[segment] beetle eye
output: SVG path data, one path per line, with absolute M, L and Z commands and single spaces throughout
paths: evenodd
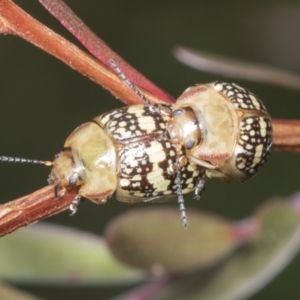
M 194 140 L 190 140 L 185 144 L 185 148 L 188 149 L 190 149 L 194 146 L 195 142 Z
M 178 116 L 182 115 L 183 111 L 180 109 L 176 109 L 178 110 L 174 110 L 172 114 L 174 116 Z

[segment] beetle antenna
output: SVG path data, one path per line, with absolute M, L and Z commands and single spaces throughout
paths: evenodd
M 23 163 L 38 164 L 42 164 L 47 166 L 51 166 L 53 163 L 51 161 L 47 161 L 35 160 L 22 158 L 14 157 L 4 156 L 0 156 L 0 162 L 19 163 Z
M 144 101 L 147 105 L 152 106 L 152 104 L 150 102 L 135 86 L 126 76 L 118 66 L 114 60 L 110 59 L 109 62 L 114 70 L 118 75 L 130 88 L 132 90 Z
M 188 224 L 184 199 L 182 192 L 181 177 L 181 173 L 180 169 L 179 160 L 177 156 L 177 169 L 176 173 L 177 189 L 178 200 L 179 208 L 181 215 L 181 217 L 183 224 L 184 227 L 187 228 Z
M 186 211 L 184 202 L 184 198 L 182 192 L 181 178 L 181 174 L 179 162 L 179 158 L 177 155 L 177 170 L 176 172 L 177 190 L 179 208 L 181 215 L 182 222 L 184 227 L 187 228 L 188 225 Z M 150 102 L 135 86 L 126 76 L 118 66 L 114 60 L 110 59 L 109 62 L 114 70 L 118 75 L 130 88 L 132 90 L 147 104 L 152 111 L 153 112 L 157 112 L 155 108 Z

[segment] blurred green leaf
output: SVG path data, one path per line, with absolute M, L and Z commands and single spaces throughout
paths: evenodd
M 300 231 L 298 214 L 288 202 L 273 201 L 268 203 L 258 210 L 254 217 L 257 222 L 257 234 L 249 244 L 235 252 L 228 261 L 207 272 L 199 272 L 181 278 L 177 280 L 167 288 L 162 291 L 154 298 L 155 300 L 180 299 L 190 300 L 195 299 L 223 300 L 244 299 L 255 293 L 275 277 L 287 264 L 299 250 L 300 244 Z
M 41 298 L 38 298 L 27 293 L 19 290 L 15 288 L 11 287 L 6 284 L 0 283 L 0 299 L 3 300 L 41 300 Z
M 149 209 L 137 209 L 116 218 L 109 224 L 106 232 L 106 236 L 111 250 L 114 255 L 123 262 L 135 267 L 143 268 L 156 272 L 180 272 L 207 266 L 214 264 L 229 254 L 240 244 L 236 237 L 232 232 L 232 227 L 231 223 L 222 218 L 194 210 L 187 210 L 188 219 L 189 225 L 187 229 L 183 227 L 178 210 L 172 208 L 161 207 Z
M 109 252 L 105 244 L 101 238 L 87 233 L 55 225 L 48 225 L 40 223 L 39 224 L 19 230 L 11 235 L 6 236 L 0 239 L 0 278 L 11 281 L 26 283 L 61 284 L 65 285 L 70 284 L 126 284 L 139 281 L 145 278 L 145 274 L 133 269 L 126 267 L 114 259 Z

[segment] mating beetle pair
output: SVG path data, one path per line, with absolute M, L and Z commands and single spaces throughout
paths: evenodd
M 174 105 L 150 104 L 129 106 L 108 112 L 95 118 L 93 122 L 86 123 L 78 127 L 67 139 L 63 149 L 54 159 L 49 181 L 56 184 L 56 195 L 59 188 L 79 187 L 79 193 L 71 206 L 71 210 L 75 211 L 81 196 L 102 205 L 115 192 L 118 200 L 130 203 L 154 201 L 159 202 L 173 201 L 178 199 L 184 226 L 187 226 L 183 195 L 195 190 L 197 198 L 203 188 L 207 177 L 217 177 L 227 180 L 234 178 L 243 182 L 256 174 L 265 163 L 269 155 L 272 143 L 272 129 L 271 120 L 262 102 L 251 92 L 234 84 L 216 82 L 209 84 L 197 85 L 189 88 L 180 96 Z M 123 76 L 120 70 L 116 70 Z M 6 160 L 4 156 L 0 160 Z
M 126 107 L 109 112 L 95 118 L 93 122 L 83 124 L 68 137 L 63 150 L 54 161 L 49 180 L 65 188 L 80 185 L 79 195 L 98 203 L 105 203 L 107 198 L 115 192 L 118 200 L 129 203 L 153 201 L 159 202 L 172 201 L 178 198 L 183 224 L 187 225 L 182 193 L 183 195 L 194 190 L 197 197 L 205 185 L 206 177 L 217 177 L 228 180 L 232 177 L 243 182 L 256 174 L 267 160 L 272 144 L 272 127 L 270 118 L 262 102 L 249 91 L 234 84 L 215 82 L 210 84 L 198 85 L 187 89 L 178 99 L 174 105 L 139 105 Z

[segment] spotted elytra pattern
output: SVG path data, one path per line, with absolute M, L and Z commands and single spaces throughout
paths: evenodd
M 118 176 L 118 186 L 116 196 L 118 200 L 128 202 L 138 202 L 153 201 L 159 202 L 172 201 L 177 199 L 177 194 L 178 185 L 176 179 L 176 173 L 172 172 L 172 167 L 176 166 L 178 155 L 174 147 L 169 141 L 164 119 L 157 113 L 151 113 L 148 106 L 139 105 L 121 108 L 104 114 L 95 119 L 113 139 L 118 150 L 119 165 Z M 203 172 L 203 168 L 194 164 L 188 163 L 180 167 L 182 193 L 186 194 L 194 190 L 200 176 Z M 183 152 L 179 153 L 182 157 Z
M 166 123 L 159 114 L 155 114 L 151 112 L 148 106 L 143 106 L 143 109 L 138 105 L 132 106 L 125 107 L 108 112 L 94 119 L 98 123 L 105 127 L 108 134 L 112 136 L 112 138 L 118 141 L 123 143 L 127 140 L 131 141 L 137 138 L 141 138 L 142 136 L 161 135 L 165 135 Z
M 136 196 L 148 198 L 153 197 L 175 194 L 177 189 L 176 176 L 168 171 L 172 166 L 176 164 L 176 153 L 173 149 L 172 145 L 167 141 L 159 138 L 157 139 L 148 141 L 143 144 L 139 143 L 132 143 L 129 147 L 123 148 L 120 152 L 120 173 L 119 175 L 120 185 L 122 189 L 129 191 L 132 196 Z M 181 183 L 182 193 L 185 194 L 194 190 L 198 178 L 200 174 L 200 168 L 193 164 L 187 164 L 180 169 L 182 179 Z
M 248 90 L 237 85 L 233 83 L 226 83 L 216 82 L 212 85 L 216 88 L 215 89 L 221 92 L 229 98 L 236 109 L 245 110 L 250 110 L 264 113 L 268 114 L 266 108 L 260 99 Z
M 272 143 L 272 127 L 271 120 L 265 107 L 261 100 L 248 90 L 234 84 L 215 82 L 213 85 L 215 89 L 227 96 L 239 113 L 239 132 L 236 143 L 236 168 L 246 173 L 248 178 L 251 177 L 258 172 L 265 163 L 270 154 Z
M 237 168 L 246 172 L 250 174 L 254 174 L 258 172 L 260 168 L 264 165 L 270 153 L 270 147 L 272 143 L 271 137 L 271 133 L 272 127 L 269 118 L 263 117 L 262 116 L 258 117 L 250 116 L 243 119 L 240 124 L 240 135 L 237 143 L 242 149 L 237 156 L 236 163 Z

